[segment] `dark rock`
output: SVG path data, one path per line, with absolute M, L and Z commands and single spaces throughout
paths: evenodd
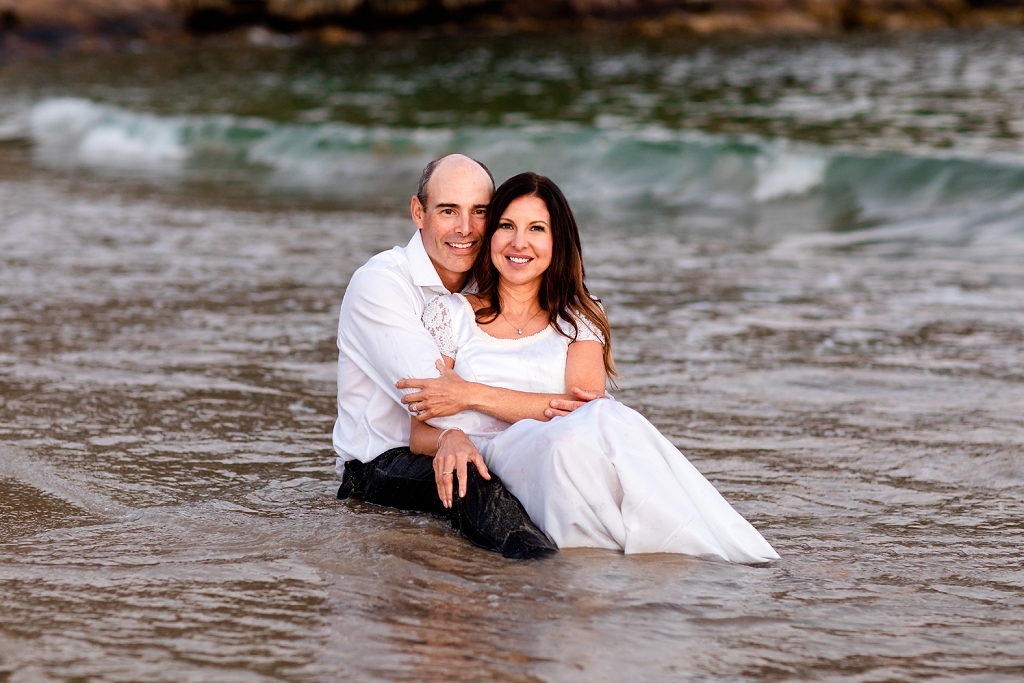
M 715 33 L 816 33 L 849 30 L 892 30 L 1004 24 L 1024 25 L 1024 0 L 0 0 L 0 33 L 12 37 L 5 44 L 20 40 L 67 45 L 70 36 L 95 35 L 116 39 L 175 35 L 184 30 L 198 34 L 223 31 L 246 25 L 260 25 L 279 32 L 302 32 L 307 36 L 330 44 L 358 43 L 360 32 L 435 25 L 448 27 L 468 23 L 476 30 L 550 31 L 585 30 L 589 27 L 617 27 L 656 36 L 666 32 Z

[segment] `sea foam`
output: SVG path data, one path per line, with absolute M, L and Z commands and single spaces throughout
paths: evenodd
M 162 171 L 178 171 L 191 152 L 183 143 L 183 134 L 187 124 L 185 119 L 136 113 L 78 98 L 58 98 L 44 101 L 32 108 L 29 117 L 29 129 L 43 159 L 51 163 L 82 164 L 91 166 Z
M 751 194 L 756 201 L 769 201 L 777 199 L 804 195 L 822 185 L 828 165 L 828 159 L 825 155 L 803 154 L 783 150 L 761 157 L 757 182 Z

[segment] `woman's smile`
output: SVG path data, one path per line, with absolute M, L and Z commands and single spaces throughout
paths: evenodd
M 507 284 L 520 285 L 534 282 L 536 287 L 551 263 L 553 248 L 553 239 L 550 226 L 550 215 L 544 200 L 535 196 L 522 196 L 511 202 L 501 216 L 498 227 L 491 240 L 491 260 Z

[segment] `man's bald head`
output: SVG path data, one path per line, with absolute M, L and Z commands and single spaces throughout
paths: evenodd
M 452 170 L 456 167 L 463 171 L 472 171 L 469 167 L 476 166 L 486 174 L 490 182 L 492 193 L 495 186 L 493 174 L 483 163 L 464 155 L 456 153 L 442 157 L 431 162 L 425 167 L 421 175 L 416 196 L 425 209 L 428 205 L 429 185 L 436 171 L 442 166 Z
M 478 252 L 486 226 L 487 209 L 494 191 L 493 177 L 483 164 L 461 154 L 452 154 L 433 162 L 424 170 L 417 195 L 412 197 L 410 209 L 414 222 L 420 230 L 425 250 L 446 288 L 451 292 L 461 291 Z

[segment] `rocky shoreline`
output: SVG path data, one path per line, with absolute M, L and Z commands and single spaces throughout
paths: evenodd
M 512 32 L 612 30 L 657 35 L 669 33 L 710 34 L 825 34 L 859 30 L 925 30 L 952 27 L 978 27 L 1002 25 L 1024 25 L 1024 0 L 0 0 L 0 45 L 8 49 L 29 46 L 60 46 L 85 47 L 141 39 L 163 42 L 193 35 L 229 32 L 242 27 L 262 26 L 269 41 L 278 34 L 331 43 L 359 41 L 366 33 L 429 28 L 506 33 Z

